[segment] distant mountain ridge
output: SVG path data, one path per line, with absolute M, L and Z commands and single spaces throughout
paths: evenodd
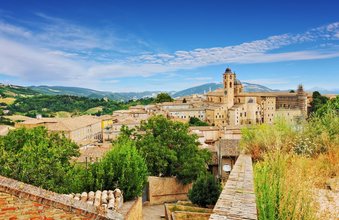
M 83 96 L 91 98 L 108 98 L 114 100 L 122 101 L 126 101 L 134 99 L 139 99 L 149 97 L 154 97 L 159 93 L 161 93 L 161 91 L 155 91 L 133 92 L 119 92 L 99 91 L 91 89 L 78 87 L 74 87 L 54 86 L 46 86 L 42 85 L 44 86 L 31 86 L 30 88 L 33 90 L 43 94 L 52 95 L 66 95 Z
M 158 94 L 162 92 L 166 92 L 170 94 L 174 98 L 178 97 L 187 96 L 194 94 L 203 94 L 207 92 L 222 88 L 223 84 L 221 83 L 207 83 L 201 85 L 189 88 L 179 91 L 155 91 L 133 92 L 119 92 L 99 91 L 91 89 L 76 87 L 54 86 L 35 86 L 27 87 L 30 91 L 34 91 L 38 93 L 52 95 L 66 95 L 83 96 L 91 98 L 103 98 L 105 97 L 114 100 L 122 101 L 126 101 L 134 99 L 138 99 L 150 97 L 154 97 Z M 274 90 L 262 85 L 244 82 L 242 82 L 245 92 L 265 92 L 284 91 L 282 90 Z M 320 88 L 314 88 L 307 91 L 318 91 L 322 94 L 339 94 L 339 89 L 331 90 L 327 90 Z
M 209 83 L 193 87 L 177 92 L 173 94 L 173 97 L 177 97 L 186 96 L 194 94 L 203 94 L 206 92 L 212 91 L 223 87 L 223 84 L 221 83 Z M 244 91 L 247 92 L 270 92 L 277 91 L 261 85 L 243 82 L 242 83 L 244 86 Z

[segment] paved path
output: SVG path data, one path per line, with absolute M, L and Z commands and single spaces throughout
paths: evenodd
M 143 206 L 143 219 L 146 220 L 156 220 L 163 219 L 165 219 L 160 217 L 165 215 L 164 206 L 165 205 L 156 205 L 150 206 L 152 205 L 145 205 L 147 206 Z

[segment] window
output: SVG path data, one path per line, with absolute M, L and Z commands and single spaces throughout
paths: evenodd
M 230 88 L 232 88 L 232 82 L 230 82 Z

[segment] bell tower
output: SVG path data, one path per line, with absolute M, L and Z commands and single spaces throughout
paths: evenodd
M 228 109 L 232 107 L 234 104 L 234 85 L 235 75 L 230 68 L 226 68 L 225 72 L 223 75 L 224 92 L 224 96 L 225 104 L 226 104 Z

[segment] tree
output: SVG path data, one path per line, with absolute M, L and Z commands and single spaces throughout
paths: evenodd
M 321 95 L 318 91 L 314 91 L 312 95 L 312 99 L 313 99 L 311 103 L 310 102 L 311 106 L 311 112 L 315 112 L 323 106 L 328 100 L 328 98 L 324 96 Z
M 202 207 L 206 207 L 208 205 L 215 205 L 220 195 L 221 191 L 221 187 L 220 183 L 216 180 L 212 174 L 208 173 L 202 175 L 200 175 L 198 179 L 193 184 L 192 188 L 189 192 L 188 196 L 192 203 L 196 204 Z
M 142 191 L 147 181 L 148 172 L 145 161 L 139 154 L 133 141 L 125 137 L 123 137 L 114 143 L 113 149 L 106 154 L 101 161 L 95 163 L 90 166 L 87 178 L 89 181 L 85 187 L 89 190 L 108 189 L 113 189 L 117 187 L 123 191 L 125 200 L 130 200 L 142 194 Z M 79 178 L 83 178 L 81 173 Z
M 7 136 L 0 138 L 0 174 L 8 177 L 50 190 L 62 193 L 68 192 L 67 177 L 66 179 L 67 173 L 71 171 L 73 167 L 70 162 L 71 157 L 79 156 L 79 150 L 76 144 L 62 135 L 54 133 L 48 133 L 45 127 L 38 127 L 31 129 L 27 129 L 23 128 L 10 131 Z
M 169 120 L 162 116 L 155 116 L 150 118 L 147 122 L 142 122 L 139 128 L 132 136 L 135 137 L 136 145 L 140 153 L 145 159 L 150 174 L 156 176 L 177 176 L 180 181 L 185 184 L 194 181 L 202 173 L 206 171 L 208 161 L 210 160 L 211 154 L 206 150 L 200 150 L 198 147 L 197 136 L 189 133 L 189 125 Z
M 173 98 L 167 93 L 159 93 L 156 98 L 155 101 L 157 103 L 168 102 L 172 102 L 173 100 Z
M 210 125 L 206 122 L 202 121 L 198 118 L 194 117 L 191 117 L 189 121 L 189 125 L 192 126 L 208 126 Z

